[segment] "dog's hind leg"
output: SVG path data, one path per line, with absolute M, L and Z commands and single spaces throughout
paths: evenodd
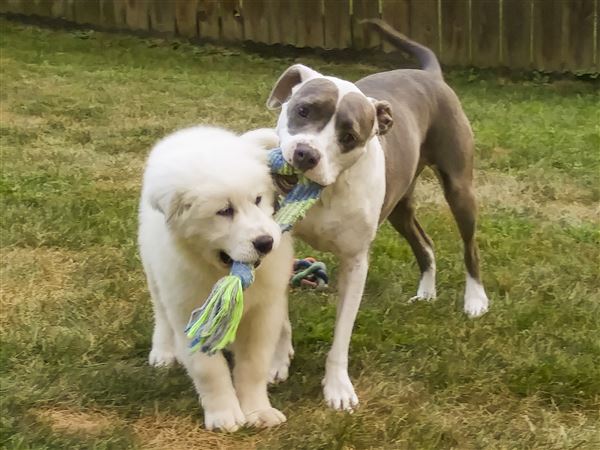
M 168 320 L 163 306 L 160 302 L 160 293 L 157 285 L 154 279 L 148 274 L 147 278 L 152 300 L 154 313 L 154 327 L 152 341 L 152 347 L 149 356 L 149 365 L 156 367 L 166 367 L 172 365 L 176 360 L 174 336 L 174 332 Z
M 489 301 L 481 281 L 479 265 L 479 253 L 477 243 L 475 239 L 477 207 L 472 181 L 472 173 L 456 176 L 453 172 L 445 171 L 440 166 L 438 172 L 441 179 L 445 196 L 458 226 L 464 245 L 464 260 L 467 272 L 466 279 L 466 286 L 464 300 L 464 311 L 471 317 L 477 317 L 487 312 Z
M 269 383 L 277 383 L 288 379 L 290 362 L 294 355 L 294 351 L 292 343 L 292 331 L 291 324 L 287 315 L 286 315 L 277 344 L 274 355 L 271 362 L 271 367 L 269 373 Z
M 433 246 L 432 242 L 416 219 L 413 201 L 413 194 L 414 182 L 407 194 L 400 201 L 389 216 L 388 219 L 392 225 L 408 242 L 414 254 L 420 269 L 421 275 L 419 285 L 416 296 L 412 297 L 410 301 L 419 300 L 430 300 L 436 298 L 436 267 Z

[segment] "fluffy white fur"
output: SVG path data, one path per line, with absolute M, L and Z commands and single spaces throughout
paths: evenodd
M 274 193 L 273 185 L 266 163 L 266 155 L 260 133 L 240 137 L 219 128 L 196 127 L 177 132 L 160 141 L 151 152 L 145 172 L 140 206 L 139 247 L 154 307 L 155 324 L 149 361 L 154 366 L 168 365 L 177 360 L 183 364 L 194 384 L 204 410 L 205 428 L 234 431 L 244 424 L 259 426 L 274 426 L 287 420 L 282 413 L 271 406 L 267 392 L 267 381 L 274 371 L 270 367 L 279 337 L 284 328 L 287 306 L 287 284 L 293 256 L 291 237 L 281 235 L 278 225 L 272 220 Z M 233 379 L 224 356 L 220 353 L 210 357 L 200 352 L 190 353 L 184 330 L 192 310 L 200 306 L 217 280 L 228 273 L 229 267 L 221 252 L 236 260 L 253 264 L 260 262 L 253 285 L 244 292 L 244 311 L 235 342 L 231 346 L 235 359 Z M 255 249 L 253 241 L 260 236 L 271 236 L 274 241 L 272 251 L 265 256 Z

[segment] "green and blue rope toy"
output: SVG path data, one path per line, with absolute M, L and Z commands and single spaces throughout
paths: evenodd
M 204 304 L 200 308 L 193 310 L 185 330 L 187 336 L 191 341 L 189 347 L 192 352 L 198 350 L 211 355 L 223 349 L 235 339 L 237 329 L 242 317 L 243 309 L 243 290 L 249 287 L 254 280 L 254 268 L 248 264 L 234 260 L 229 274 L 217 281 Z M 297 182 L 292 188 L 281 200 L 274 218 L 283 232 L 289 231 L 297 221 L 304 217 L 305 213 L 318 201 L 323 187 L 309 180 L 285 161 L 280 148 L 269 151 L 268 160 L 272 175 L 296 176 Z
M 290 280 L 291 287 L 304 287 L 313 288 L 318 290 L 322 290 L 328 288 L 329 277 L 328 279 L 326 264 L 311 257 L 307 257 L 302 259 L 295 259 L 293 266 L 293 274 Z

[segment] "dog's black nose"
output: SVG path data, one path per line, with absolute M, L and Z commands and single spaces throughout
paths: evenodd
M 293 157 L 293 165 L 298 169 L 302 171 L 306 171 L 312 169 L 319 163 L 320 159 L 320 155 L 318 151 L 312 147 L 306 144 L 298 144 L 294 152 Z
M 272 250 L 273 246 L 273 242 L 274 242 L 272 237 L 268 235 L 263 235 L 256 238 L 253 242 L 254 247 L 259 253 L 263 254 L 267 254 Z

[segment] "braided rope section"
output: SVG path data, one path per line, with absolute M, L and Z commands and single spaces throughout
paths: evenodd
M 329 279 L 327 273 L 327 269 L 325 264 L 311 257 L 307 257 L 303 259 L 297 259 L 294 261 L 293 272 L 290 282 L 291 286 L 296 287 L 304 286 L 321 290 L 327 288 Z

